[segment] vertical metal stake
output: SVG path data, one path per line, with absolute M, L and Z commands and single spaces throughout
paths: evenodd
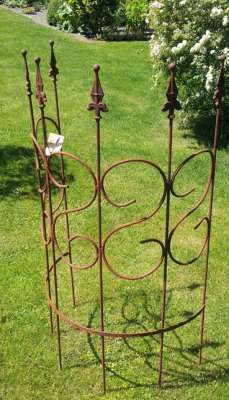
M 165 325 L 166 304 L 167 294 L 167 278 L 168 256 L 168 244 L 169 234 L 170 212 L 170 205 L 171 183 L 172 157 L 173 126 L 173 121 L 175 117 L 174 110 L 177 109 L 177 110 L 181 109 L 181 106 L 177 99 L 178 92 L 175 80 L 174 74 L 176 66 L 176 63 L 171 63 L 168 67 L 170 72 L 170 76 L 169 83 L 166 95 L 167 97 L 167 101 L 164 106 L 162 111 L 168 111 L 169 125 L 168 157 L 168 167 L 166 203 L 166 209 L 165 232 L 165 255 L 164 262 L 163 285 L 163 296 L 162 300 L 161 321 L 161 329 L 164 329 Z M 158 383 L 161 387 L 162 379 L 163 361 L 164 339 L 164 332 L 162 332 L 160 336 L 160 357 L 159 364 Z
M 55 244 L 53 234 L 53 213 L 52 208 L 51 189 L 47 163 L 49 158 L 44 155 L 46 163 L 45 167 L 46 171 L 46 181 L 48 200 L 49 212 L 50 230 L 51 242 L 52 256 L 54 276 L 55 305 L 57 310 L 59 309 L 58 294 L 58 287 L 57 274 L 56 263 L 55 248 Z M 45 120 L 44 109 L 47 101 L 43 86 L 43 81 L 41 76 L 40 67 L 40 59 L 39 57 L 35 59 L 36 67 L 36 97 L 37 97 L 40 110 L 41 119 L 43 135 L 43 139 L 44 149 L 47 145 L 47 133 Z M 58 354 L 59 368 L 62 369 L 61 345 L 60 336 L 60 322 L 59 315 L 56 315 L 57 340 Z
M 221 108 L 221 102 L 223 93 L 224 79 L 224 63 L 226 58 L 224 54 L 218 58 L 221 64 L 221 69 L 219 78 L 213 99 L 216 110 L 216 119 L 215 124 L 214 139 L 212 151 L 213 158 L 212 179 L 211 186 L 210 201 L 208 219 L 209 223 L 208 230 L 209 228 L 208 235 L 208 241 L 207 245 L 205 266 L 204 277 L 204 284 L 202 298 L 202 304 L 204 307 L 201 315 L 200 332 L 200 341 L 199 360 L 199 364 L 203 363 L 202 362 L 203 341 L 204 333 L 205 316 L 206 298 L 207 285 L 209 262 L 210 242 L 211 234 L 212 216 L 214 195 L 215 173 L 216 167 L 216 163 L 217 149 L 219 140 L 220 130 Z
M 39 191 L 41 209 L 42 225 L 43 235 L 44 239 L 45 259 L 46 268 L 45 275 L 45 279 L 47 276 L 47 281 L 49 297 L 51 298 L 50 274 L 49 271 L 49 257 L 48 253 L 47 232 L 45 218 L 44 205 L 44 201 L 43 194 L 41 188 L 41 181 L 40 168 L 39 157 L 35 146 L 33 142 L 35 154 L 35 167 L 37 180 Z M 27 51 L 23 49 L 22 54 L 24 60 L 25 68 L 26 93 L 28 98 L 30 115 L 31 120 L 32 132 L 32 137 L 36 138 L 36 132 L 34 116 L 32 100 L 32 96 L 33 94 L 31 88 L 31 83 L 27 59 Z M 49 313 L 50 325 L 51 333 L 53 333 L 53 323 L 52 310 L 50 305 L 49 307 Z M 46 285 L 46 278 L 45 283 Z
M 54 52 L 54 41 L 50 41 L 51 56 L 50 57 L 50 66 L 49 75 L 53 81 L 55 101 L 57 122 L 59 134 L 61 134 L 60 112 L 59 107 L 59 103 L 57 85 L 57 75 L 59 74 L 59 70 L 56 64 L 56 58 Z M 69 218 L 68 213 L 65 213 L 65 218 L 67 234 L 68 246 L 69 261 L 72 265 L 72 252 L 70 238 L 70 233 Z M 73 271 L 71 267 L 69 267 L 71 284 L 72 296 L 73 307 L 77 306 L 76 305 L 75 294 L 75 288 Z M 62 183 L 64 186 L 66 182 L 65 177 L 64 162 L 62 154 L 60 157 L 61 167 L 61 175 Z M 64 200 L 64 207 L 66 211 L 68 209 L 67 194 L 66 187 L 63 188 Z
M 96 148 L 97 153 L 96 162 L 97 174 L 98 196 L 98 231 L 99 253 L 99 274 L 100 296 L 100 322 L 101 330 L 104 331 L 104 304 L 103 281 L 103 264 L 102 245 L 103 247 L 102 238 L 102 221 L 101 198 L 101 171 L 100 148 L 100 128 L 101 112 L 107 112 L 108 110 L 106 106 L 102 101 L 104 94 L 100 82 L 98 73 L 99 75 L 100 65 L 94 65 L 93 70 L 94 68 L 95 77 L 94 82 L 91 93 L 92 102 L 88 105 L 88 110 L 95 110 L 96 130 Z M 102 363 L 103 385 L 103 392 L 106 392 L 105 360 L 105 340 L 103 336 L 101 336 L 101 355 Z

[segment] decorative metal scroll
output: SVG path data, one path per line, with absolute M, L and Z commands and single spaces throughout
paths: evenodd
M 91 93 L 91 101 L 87 109 L 93 111 L 96 125 L 96 172 L 78 157 L 65 151 L 60 151 L 56 154 L 46 155 L 48 132 L 47 123 L 51 123 L 57 133 L 61 135 L 61 129 L 57 83 L 57 77 L 59 73 L 54 52 L 54 42 L 50 42 L 50 66 L 49 75 L 53 83 L 56 115 L 54 119 L 46 116 L 45 109 L 47 100 L 40 68 L 40 58 L 35 58 L 36 72 L 36 96 L 40 113 L 39 117 L 35 121 L 33 109 L 31 84 L 27 60 L 27 51 L 22 52 L 25 65 L 26 92 L 28 99 L 32 130 L 31 136 L 35 154 L 35 165 L 41 209 L 41 234 L 44 246 L 46 267 L 45 276 L 51 329 L 53 333 L 53 313 L 56 321 L 59 367 L 62 368 L 60 325 L 61 320 L 77 330 L 101 337 L 101 357 L 103 380 L 103 391 L 106 391 L 106 381 L 105 338 L 131 338 L 160 335 L 160 358 L 158 376 L 159 386 L 162 382 L 164 336 L 166 332 L 175 330 L 187 324 L 199 316 L 201 320 L 200 329 L 200 347 L 199 360 L 201 364 L 202 356 L 205 312 L 212 214 L 216 161 L 217 146 L 219 141 L 221 105 L 223 88 L 224 72 L 224 56 L 219 57 L 221 65 L 221 71 L 214 97 L 214 103 L 216 111 L 216 121 L 212 148 L 201 150 L 189 156 L 172 173 L 173 133 L 173 123 L 175 115 L 175 110 L 181 110 L 181 105 L 177 99 L 178 93 L 175 78 L 175 71 L 176 65 L 173 63 L 169 65 L 170 78 L 166 95 L 167 99 L 162 111 L 168 112 L 169 127 L 168 136 L 168 159 L 166 172 L 151 160 L 136 158 L 119 161 L 108 167 L 105 171 L 101 171 L 101 139 L 100 131 L 101 113 L 109 111 L 103 100 L 104 94 L 99 77 L 100 65 L 94 65 L 94 81 Z M 143 279 L 154 274 L 157 269 L 163 268 L 163 284 L 160 328 L 133 332 L 108 331 L 104 323 L 104 283 L 103 276 L 105 267 L 119 279 L 131 281 Z M 106 182 L 111 171 L 123 164 L 145 165 L 157 172 L 163 188 L 160 199 L 154 208 L 147 214 L 140 218 L 114 228 L 104 237 L 102 229 L 102 200 L 117 208 L 124 208 L 132 205 L 136 200 L 131 200 L 123 204 L 119 204 L 111 198 L 106 188 Z M 165 203 L 164 241 L 154 238 L 140 241 L 143 243 L 151 243 L 160 249 L 160 256 L 156 264 L 143 274 L 131 276 L 118 272 L 115 266 L 111 262 L 107 253 L 107 245 L 112 236 L 127 228 L 141 224 L 153 218 Z M 57 265 L 62 260 L 69 268 L 73 306 L 76 306 L 74 283 L 74 271 L 89 269 L 99 264 L 100 329 L 95 329 L 89 326 L 84 326 L 65 315 L 61 310 L 58 297 L 58 284 Z M 169 326 L 166 323 L 167 273 L 169 258 L 179 265 L 189 265 L 198 260 L 201 256 L 205 257 L 204 283 L 201 304 L 198 310 L 186 319 Z M 206 153 L 210 157 L 211 166 L 207 184 L 201 197 L 193 207 L 181 217 L 175 225 L 170 227 L 171 196 L 178 198 L 183 198 L 191 194 L 196 189 L 192 188 L 184 193 L 178 193 L 175 187 L 176 180 L 182 170 L 188 162 Z M 205 200 L 209 196 L 209 210 L 207 215 L 202 218 L 194 228 L 198 229 L 204 223 L 206 230 L 202 245 L 198 253 L 191 260 L 182 260 L 172 251 L 172 246 L 174 234 L 191 215 L 196 212 Z M 93 189 L 92 197 L 83 205 L 70 209 L 68 205 L 67 192 L 68 188 L 65 177 L 64 161 L 67 157 L 82 166 L 91 178 Z M 69 222 L 69 216 L 85 210 L 97 202 L 97 241 L 86 235 L 72 235 Z M 87 265 L 81 265 L 73 262 L 72 251 L 72 245 L 73 241 L 86 241 L 94 250 L 94 257 Z M 68 245 L 67 251 L 63 252 L 56 233 L 60 218 L 64 218 Z M 60 161 L 60 170 L 54 173 L 51 166 L 52 157 L 58 157 Z M 51 187 L 55 187 L 60 193 L 59 202 L 54 207 Z M 38 138 L 38 130 L 41 126 L 42 138 Z M 54 294 L 51 289 L 51 279 L 54 284 Z

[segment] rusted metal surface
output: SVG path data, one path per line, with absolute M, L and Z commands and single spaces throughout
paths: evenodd
M 216 116 L 214 136 L 213 142 L 212 153 L 212 163 L 211 180 L 211 184 L 209 188 L 210 192 L 209 208 L 209 212 L 207 217 L 208 221 L 208 235 L 206 245 L 205 265 L 204 278 L 204 284 L 202 298 L 202 304 L 206 305 L 207 281 L 208 277 L 209 257 L 211 232 L 212 218 L 214 191 L 215 175 L 216 167 L 217 151 L 217 147 L 219 142 L 220 130 L 221 108 L 222 97 L 223 93 L 224 79 L 224 63 L 226 58 L 225 55 L 221 55 L 219 58 L 221 65 L 221 69 L 219 78 L 215 92 L 213 98 L 214 105 L 216 110 Z M 200 340 L 199 363 L 201 364 L 202 360 L 203 342 L 204 331 L 205 313 L 205 308 L 204 308 L 201 316 L 200 335 Z
M 103 384 L 103 392 L 106 392 L 106 371 L 105 338 L 118 338 L 122 339 L 160 335 L 160 343 L 158 383 L 162 385 L 163 359 L 165 332 L 173 331 L 189 323 L 200 316 L 200 349 L 199 360 L 201 364 L 202 356 L 207 284 L 210 242 L 217 147 L 219 141 L 221 108 L 224 74 L 224 57 L 220 57 L 221 69 L 220 76 L 214 96 L 214 103 L 216 111 L 216 121 L 212 149 L 204 149 L 190 155 L 173 171 L 173 124 L 176 110 L 181 110 L 181 105 L 177 99 L 178 93 L 175 78 L 175 64 L 169 64 L 170 77 L 166 97 L 166 103 L 161 111 L 168 112 L 168 147 L 167 168 L 166 172 L 159 166 L 152 161 L 140 158 L 128 159 L 116 162 L 102 172 L 101 165 L 101 113 L 109 111 L 103 100 L 104 94 L 99 77 L 99 65 L 94 66 L 94 81 L 91 93 L 91 101 L 87 109 L 93 111 L 96 125 L 96 171 L 75 155 L 62 150 L 50 155 L 46 154 L 48 135 L 47 123 L 51 123 L 57 133 L 61 135 L 61 128 L 57 80 L 58 71 L 54 49 L 54 42 L 50 42 L 50 66 L 49 75 L 53 83 L 55 106 L 55 119 L 45 115 L 45 108 L 47 100 L 40 68 L 41 60 L 35 58 L 36 70 L 36 94 L 40 115 L 35 121 L 33 109 L 31 84 L 27 60 L 27 51 L 22 52 L 25 65 L 26 92 L 28 99 L 32 130 L 32 139 L 35 155 L 35 165 L 41 209 L 41 234 L 45 251 L 45 277 L 47 298 L 50 315 L 50 326 L 53 333 L 53 313 L 56 319 L 57 344 L 59 365 L 62 369 L 60 326 L 60 320 L 75 329 L 93 335 L 98 335 L 101 339 L 101 357 Z M 161 303 L 161 317 L 160 328 L 135 332 L 107 331 L 104 319 L 105 304 L 104 297 L 104 270 L 105 266 L 115 276 L 120 279 L 130 281 L 145 279 L 161 267 L 163 271 L 163 279 Z M 135 198 L 123 204 L 119 204 L 111 199 L 106 188 L 106 182 L 111 171 L 120 166 L 129 164 L 144 165 L 152 168 L 157 172 L 162 188 L 162 193 L 157 205 L 146 215 L 141 218 L 114 228 L 104 236 L 103 231 L 103 213 L 102 200 L 117 208 L 127 207 L 135 203 Z M 140 275 L 132 276 L 118 272 L 116 268 L 110 261 L 106 251 L 107 244 L 112 236 L 122 230 L 143 223 L 151 218 L 165 205 L 164 236 L 163 241 L 156 238 L 142 239 L 141 244 L 152 243 L 160 248 L 160 257 L 156 264 L 146 272 Z M 89 269 L 98 266 L 100 318 L 99 329 L 81 325 L 63 313 L 59 307 L 57 266 L 62 261 L 69 266 L 73 306 L 76 306 L 74 274 L 79 270 Z M 202 301 L 198 310 L 184 320 L 178 321 L 172 325 L 166 325 L 166 312 L 168 273 L 168 264 L 170 259 L 178 265 L 190 265 L 198 260 L 201 256 L 205 257 L 205 263 Z M 177 178 L 187 163 L 203 154 L 209 155 L 211 165 L 207 184 L 201 197 L 191 209 L 182 216 L 174 226 L 170 227 L 171 196 L 178 198 L 185 198 L 194 192 L 195 188 L 190 189 L 184 193 L 178 193 L 174 187 Z M 173 235 L 191 215 L 196 212 L 206 199 L 209 194 L 209 213 L 199 221 L 194 228 L 198 229 L 204 222 L 206 226 L 206 232 L 199 252 L 190 260 L 180 260 L 172 250 Z M 66 184 L 64 163 L 64 159 L 70 159 L 84 168 L 92 179 L 93 191 L 91 198 L 84 204 L 79 207 L 69 208 L 67 194 L 68 185 Z M 85 235 L 71 233 L 69 221 L 69 216 L 90 208 L 96 202 L 97 211 L 97 240 Z M 94 257 L 86 266 L 73 262 L 71 245 L 75 241 L 85 241 L 91 245 L 94 250 Z M 65 227 L 68 246 L 67 251 L 63 251 L 56 234 L 57 225 L 62 216 L 65 220 Z M 60 171 L 58 171 L 58 181 L 51 167 L 52 157 L 58 157 L 60 161 Z M 51 187 L 58 189 L 60 194 L 58 203 L 54 207 Z M 38 129 L 41 127 L 43 137 L 38 140 Z M 53 294 L 50 285 L 51 278 L 53 282 Z

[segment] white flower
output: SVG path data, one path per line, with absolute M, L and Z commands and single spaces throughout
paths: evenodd
M 70 5 L 66 4 L 66 9 L 68 13 L 71 13 L 72 11 L 72 9 Z
M 177 44 L 177 46 L 173 47 L 172 46 L 171 52 L 174 54 L 176 54 L 180 52 L 187 44 L 187 40 L 184 39 L 183 41 Z
M 152 44 L 150 53 L 152 57 L 154 56 L 158 56 L 160 52 L 162 45 L 163 44 L 159 44 L 161 43 L 155 41 L 153 44 Z
M 194 53 L 198 51 L 200 49 L 200 45 L 198 41 L 194 46 L 192 46 L 191 50 L 190 48 L 190 53 Z
M 223 26 L 227 26 L 228 24 L 228 17 L 226 14 L 223 18 L 222 24 Z
M 179 5 L 180 3 L 180 7 L 181 6 L 185 5 L 187 1 L 188 0 L 183 0 L 181 1 L 180 1 Z
M 225 65 L 229 65 L 229 48 L 227 47 L 222 50 L 224 51 L 222 51 L 225 56 L 226 56 Z
M 73 10 L 72 9 L 70 5 L 68 3 L 64 2 L 62 6 L 63 13 L 66 13 L 71 14 Z
M 155 1 L 149 5 L 151 6 L 149 7 L 156 9 L 161 9 L 163 6 L 163 4 L 159 2 Z
M 194 44 L 194 46 L 190 49 L 190 53 L 194 53 L 200 50 L 200 49 L 211 37 L 211 33 L 208 29 L 198 42 Z
M 219 7 L 220 8 L 214 7 L 213 7 L 211 11 L 210 16 L 213 17 L 221 15 L 223 13 L 223 9 Z
M 216 50 L 212 49 L 210 52 L 211 56 L 213 54 L 215 54 Z
M 211 88 L 211 84 L 213 80 L 213 73 L 212 75 L 213 67 L 211 66 L 210 65 L 207 73 L 206 76 L 207 79 L 206 80 L 205 87 L 208 92 Z

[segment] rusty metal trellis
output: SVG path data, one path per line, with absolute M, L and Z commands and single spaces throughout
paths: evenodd
M 32 130 L 32 139 L 35 155 L 35 165 L 41 209 L 41 234 L 44 246 L 46 267 L 45 272 L 46 290 L 50 316 L 50 326 L 53 333 L 53 314 L 56 319 L 57 340 L 59 367 L 62 368 L 60 325 L 61 320 L 77 330 L 85 332 L 91 335 L 98 335 L 101 339 L 101 357 L 103 381 L 103 391 L 106 392 L 106 381 L 105 338 L 132 338 L 160 335 L 160 357 L 158 375 L 158 384 L 162 384 L 164 334 L 183 326 L 200 316 L 200 341 L 199 364 L 202 360 L 202 356 L 209 256 L 214 188 L 217 150 L 220 131 L 221 103 L 224 77 L 224 56 L 220 56 L 221 70 L 213 100 L 216 111 L 216 120 L 212 149 L 203 149 L 189 156 L 172 173 L 173 135 L 173 123 L 175 115 L 175 110 L 180 110 L 181 106 L 177 98 L 178 92 L 175 80 L 175 71 L 176 65 L 173 63 L 169 65 L 170 78 L 166 95 L 167 99 L 162 111 L 168 112 L 169 127 L 168 138 L 168 151 L 167 172 L 163 171 L 159 166 L 152 161 L 140 158 L 126 159 L 115 163 L 102 172 L 101 167 L 100 124 L 102 111 L 107 113 L 108 109 L 103 100 L 104 95 L 99 77 L 99 65 L 94 66 L 94 81 L 91 93 L 91 101 L 87 109 L 93 111 L 96 125 L 96 171 L 75 155 L 61 150 L 56 154 L 47 155 L 45 150 L 47 146 L 48 132 L 47 123 L 51 123 L 58 134 L 61 134 L 61 129 L 57 83 L 57 77 L 59 73 L 54 52 L 54 42 L 50 41 L 50 68 L 49 75 L 53 83 L 56 117 L 52 118 L 46 116 L 45 109 L 47 100 L 40 69 L 40 58 L 35 58 L 36 72 L 36 96 L 40 112 L 40 116 L 35 120 L 33 108 L 31 84 L 27 60 L 27 50 L 22 51 L 25 67 L 26 92 L 28 99 Z M 159 267 L 163 266 L 163 284 L 160 328 L 156 329 L 132 332 L 107 331 L 104 322 L 104 287 L 103 274 L 105 265 L 118 279 L 133 281 L 142 279 L 153 274 Z M 102 209 L 102 198 L 114 207 L 121 208 L 130 206 L 135 200 L 130 201 L 124 204 L 118 204 L 110 198 L 105 187 L 105 182 L 110 172 L 118 166 L 131 163 L 148 165 L 158 172 L 163 184 L 163 192 L 157 205 L 149 214 L 111 230 L 107 235 L 103 238 Z M 148 271 L 141 275 L 131 276 L 118 272 L 107 256 L 106 245 L 113 235 L 125 228 L 140 224 L 152 218 L 164 204 L 166 209 L 165 218 L 164 241 L 154 238 L 140 241 L 143 243 L 151 242 L 160 247 L 161 255 L 157 263 Z M 89 269 L 99 263 L 100 329 L 84 326 L 71 319 L 62 312 L 59 304 L 58 293 L 58 282 L 57 265 L 61 260 L 69 266 L 70 281 L 72 290 L 72 300 L 74 308 L 76 304 L 74 285 L 74 271 L 80 269 Z M 166 323 L 167 275 L 169 258 L 179 265 L 189 265 L 198 260 L 201 256 L 205 257 L 205 264 L 202 302 L 198 310 L 186 319 L 169 326 Z M 184 193 L 177 193 L 174 186 L 177 177 L 184 166 L 190 161 L 204 153 L 209 154 L 211 166 L 207 184 L 202 196 L 192 208 L 180 218 L 174 226 L 170 227 L 170 197 L 183 198 L 191 194 L 195 189 L 191 189 Z M 183 222 L 199 208 L 206 198 L 209 192 L 209 213 L 194 227 L 198 229 L 204 222 L 206 226 L 206 233 L 202 247 L 197 255 L 188 261 L 178 259 L 172 250 L 173 235 Z M 69 158 L 84 167 L 91 177 L 94 189 L 92 197 L 81 207 L 68 209 L 67 193 L 68 187 L 65 180 L 64 159 Z M 69 215 L 85 210 L 91 206 L 97 200 L 97 241 L 85 235 L 72 235 L 70 231 Z M 74 240 L 81 240 L 89 242 L 95 250 L 94 260 L 87 265 L 82 266 L 73 262 L 71 245 Z M 56 226 L 58 221 L 62 216 L 65 220 L 68 248 L 65 254 L 61 249 L 56 233 Z M 54 156 L 58 156 L 60 160 L 60 182 L 56 180 L 50 165 L 50 161 Z M 54 208 L 52 196 L 51 185 L 60 191 L 60 201 Z M 40 126 L 42 131 L 41 145 L 39 142 L 38 132 Z M 51 288 L 51 279 L 53 279 L 54 287 L 53 294 Z

